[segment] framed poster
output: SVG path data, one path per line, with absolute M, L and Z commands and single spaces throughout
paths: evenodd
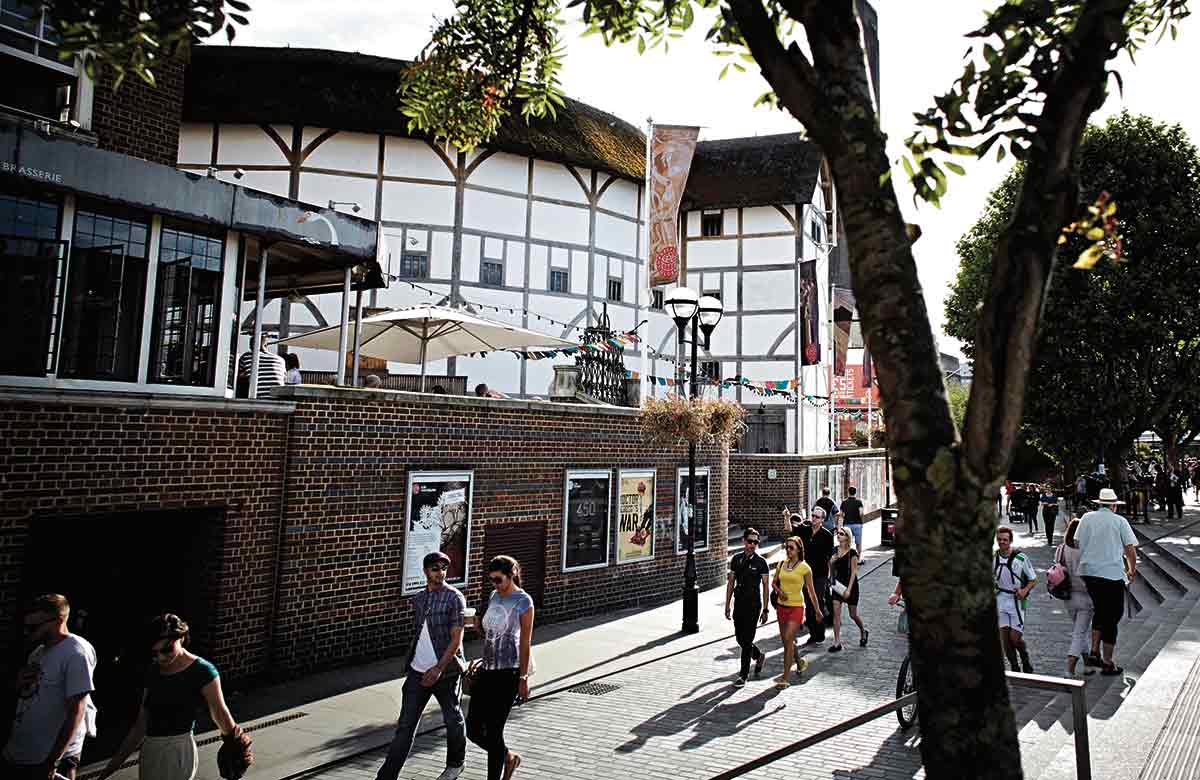
M 656 497 L 655 486 L 656 472 L 652 470 L 637 471 L 620 471 L 619 476 L 618 513 L 616 552 L 618 564 L 653 559 L 655 543 L 655 517 Z
M 709 467 L 697 467 L 695 473 L 695 523 L 689 523 L 687 514 L 689 502 L 688 489 L 689 473 L 687 468 L 679 468 L 677 472 L 676 511 L 677 524 L 676 543 L 676 554 L 684 554 L 687 550 L 687 537 L 690 532 L 690 527 L 694 526 L 696 534 L 693 548 L 696 552 L 707 550 L 709 546 Z
M 609 520 L 611 507 L 611 472 L 607 470 L 566 471 L 564 495 L 563 532 L 563 571 L 569 571 L 603 567 L 608 565 Z
M 408 479 L 402 589 L 404 595 L 414 593 L 425 587 L 426 581 L 422 563 L 426 554 L 440 550 L 450 557 L 450 566 L 446 582 L 457 587 L 467 582 L 470 538 L 470 521 L 473 481 L 473 471 L 454 472 L 410 472 Z

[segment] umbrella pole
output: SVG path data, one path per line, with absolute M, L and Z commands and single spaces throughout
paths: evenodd
M 338 364 L 335 376 L 335 384 L 339 386 L 346 386 L 346 372 L 349 312 L 352 275 L 352 269 L 348 266 L 344 272 L 343 288 L 342 292 L 339 337 Z
M 362 302 L 363 292 L 361 288 L 357 291 L 356 300 L 356 315 L 354 331 L 352 383 L 353 386 L 358 386 L 361 342 L 362 310 Z
M 425 318 L 422 330 L 422 337 L 420 353 L 421 372 L 420 383 L 420 392 L 425 392 L 426 369 L 426 360 L 428 340 L 428 318 Z

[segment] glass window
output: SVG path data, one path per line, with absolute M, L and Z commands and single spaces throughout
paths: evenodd
M 223 239 L 171 227 L 163 227 L 155 295 L 155 318 L 151 349 L 150 382 L 196 386 L 212 386 L 215 381 L 216 352 L 224 244 Z
M 503 286 L 504 280 L 504 267 L 502 261 L 484 259 L 481 265 L 481 269 L 480 280 L 482 284 L 493 286 Z
M 58 240 L 60 207 L 56 199 L 47 196 L 0 193 L 0 330 L 4 335 L 7 346 L 0 354 L 0 375 L 44 376 L 53 365 L 53 347 L 59 289 L 63 267 L 63 242 Z
M 424 279 L 429 277 L 429 259 L 427 254 L 407 253 L 402 253 L 400 260 L 400 278 L 411 278 Z
M 569 291 L 569 275 L 567 270 L 551 269 L 549 277 L 549 291 L 565 293 Z
M 651 296 L 650 309 L 663 310 L 664 308 L 664 300 L 665 298 L 664 291 L 660 289 L 653 289 L 651 292 Z
M 623 285 L 622 280 L 613 278 L 608 279 L 607 292 L 607 300 L 619 302 L 622 300 L 622 291 Z
M 721 361 L 701 361 L 699 368 L 700 375 L 705 379 L 715 381 L 720 381 L 721 377 Z
M 59 374 L 68 377 L 136 381 L 140 346 L 148 251 L 149 221 L 145 216 L 114 209 L 81 206 L 77 213 L 71 248 Z
M 723 235 L 723 212 L 717 212 L 713 213 L 703 213 L 701 217 L 701 235 L 706 237 L 719 236 Z

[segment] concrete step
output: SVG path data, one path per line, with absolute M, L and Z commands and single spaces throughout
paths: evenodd
M 1138 556 L 1139 563 L 1138 570 L 1139 575 L 1144 576 L 1152 575 L 1162 581 L 1178 595 L 1188 592 L 1190 576 L 1186 568 L 1173 556 L 1160 546 L 1139 539 Z M 1200 581 L 1196 581 L 1195 585 L 1200 586 Z

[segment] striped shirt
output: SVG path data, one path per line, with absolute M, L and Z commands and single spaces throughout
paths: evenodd
M 440 589 L 431 591 L 427 588 L 421 590 L 412 597 L 411 603 L 413 611 L 413 644 L 409 651 L 407 664 L 412 662 L 423 623 L 428 623 L 430 639 L 436 655 L 440 659 L 449 645 L 453 628 L 463 628 L 464 622 L 465 598 L 461 592 L 452 586 L 446 585 Z M 455 657 L 465 666 L 465 658 L 461 644 Z M 454 670 L 453 664 L 446 672 Z
M 268 352 L 259 352 L 259 372 L 257 386 L 257 397 L 269 399 L 271 395 L 271 388 L 284 385 L 286 377 L 286 365 L 284 359 L 279 355 Z M 241 355 L 238 362 L 238 377 L 244 377 L 248 381 L 252 371 L 251 358 L 251 353 L 247 352 Z

